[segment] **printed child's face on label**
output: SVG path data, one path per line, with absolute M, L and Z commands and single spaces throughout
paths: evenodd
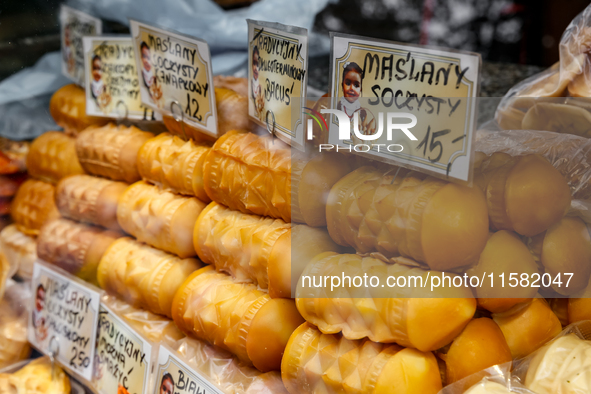
M 100 58 L 95 58 L 92 63 L 92 74 L 93 78 L 95 81 L 99 81 L 101 78 L 101 62 Z
M 342 87 L 344 96 L 349 102 L 353 102 L 357 100 L 361 93 L 361 76 L 358 72 L 351 70 L 346 73 L 343 79 Z
M 160 389 L 160 394 L 174 394 L 174 385 L 170 379 L 165 379 L 162 383 Z
M 258 68 L 259 56 L 257 52 L 253 52 L 252 69 L 253 67 L 253 76 L 255 80 L 258 80 L 258 72 L 259 72 Z
M 45 291 L 42 287 L 37 290 L 35 306 L 37 311 L 41 311 L 44 307 Z
M 149 48 L 144 46 L 141 50 L 143 67 L 146 71 L 150 71 L 151 67 L 150 56 L 150 52 Z

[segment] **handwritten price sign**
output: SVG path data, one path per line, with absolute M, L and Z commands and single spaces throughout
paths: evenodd
M 59 269 L 38 261 L 34 266 L 32 283 L 34 295 L 32 299 L 31 316 L 29 320 L 28 335 L 29 342 L 42 352 L 48 355 L 53 353 L 57 361 L 74 374 L 90 381 L 92 374 L 92 361 L 94 356 L 97 321 L 100 299 L 101 294 L 70 275 Z

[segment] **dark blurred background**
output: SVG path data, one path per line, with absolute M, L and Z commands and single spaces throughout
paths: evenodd
M 336 0 L 316 16 L 315 29 L 327 35 L 329 31 L 335 31 L 403 42 L 435 45 L 480 52 L 484 61 L 535 65 L 546 67 L 558 61 L 558 45 L 562 33 L 570 21 L 589 4 L 587 0 L 380 0 Z M 0 80 L 35 63 L 44 53 L 59 50 L 58 0 L 0 0 Z M 229 9 L 245 6 L 249 0 L 218 0 L 219 5 Z M 109 32 L 126 32 L 126 27 L 106 21 L 104 31 Z

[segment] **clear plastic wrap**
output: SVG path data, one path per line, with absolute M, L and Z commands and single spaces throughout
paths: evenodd
M 335 242 L 344 246 L 353 246 L 360 253 L 377 252 L 387 259 L 401 255 L 426 264 L 433 270 L 446 270 L 473 263 L 484 248 L 488 235 L 489 222 L 485 196 L 479 188 L 463 186 L 445 182 L 422 174 L 395 167 L 387 171 L 364 165 L 339 180 L 331 189 L 326 209 L 329 233 Z
M 591 7 L 589 6 L 572 21 L 563 33 L 559 47 L 560 62 L 550 68 L 521 82 L 509 90 L 497 108 L 495 119 L 502 128 L 507 130 L 528 129 L 545 130 L 591 137 L 591 116 L 589 102 L 586 98 L 591 97 L 590 81 L 591 75 L 591 59 L 588 54 L 591 44 Z
M 116 239 L 122 237 L 123 234 L 76 222 L 67 219 L 61 218 L 46 222 L 40 231 L 37 241 L 37 254 L 39 258 L 87 281 L 97 285 L 97 267 L 104 253 Z
M 515 359 L 524 357 L 530 354 L 545 344 L 560 332 L 562 327 L 558 318 L 543 298 L 536 298 L 516 305 L 507 311 L 493 314 L 493 320 L 497 323 L 504 335 L 511 352 L 512 357 Z
M 135 307 L 142 307 L 154 313 L 171 317 L 171 309 L 173 298 L 181 285 L 192 272 L 200 268 L 202 264 L 199 260 L 190 258 L 184 259 L 146 245 L 125 236 L 115 241 L 104 254 L 97 270 L 97 277 L 100 287 L 109 293 L 116 295 Z
M 118 203 L 120 197 L 129 185 L 125 183 L 112 181 L 102 178 L 86 175 L 76 175 L 62 179 L 56 187 L 56 205 L 62 216 L 74 220 L 104 227 L 113 230 L 121 231 L 116 215 Z
M 513 373 L 527 388 L 538 394 L 580 394 L 589 393 L 591 389 L 591 321 L 583 321 L 569 326 L 557 334 L 555 338 L 544 346 L 518 362 L 515 366 Z
M 230 132 L 218 139 L 207 155 L 204 166 L 204 183 L 206 192 L 212 200 L 244 213 L 248 213 L 282 219 L 286 222 L 291 222 L 291 151 L 288 146 L 280 141 L 269 136 L 261 137 L 251 133 Z
M 395 342 L 402 346 L 415 348 L 424 351 L 436 350 L 450 343 L 464 328 L 472 318 L 476 309 L 476 302 L 469 288 L 437 288 L 432 291 L 428 288 L 416 287 L 350 286 L 343 278 L 343 285 L 332 289 L 330 284 L 318 287 L 311 284 L 325 277 L 355 277 L 374 276 L 378 278 L 378 283 L 389 283 L 391 277 L 404 277 L 406 283 L 411 283 L 411 278 L 426 278 L 441 274 L 434 271 L 427 271 L 398 264 L 388 264 L 378 259 L 356 255 L 327 252 L 318 256 L 309 263 L 304 271 L 296 292 L 296 304 L 300 313 L 309 322 L 317 326 L 324 333 L 342 333 L 345 338 L 355 340 L 367 337 L 372 341 L 389 343 Z
M 246 214 L 229 209 L 212 201 L 203 211 L 195 224 L 194 237 L 194 245 L 198 255 L 203 262 L 214 265 L 217 270 L 227 272 L 240 282 L 253 282 L 265 290 L 269 287 L 269 280 L 267 270 L 272 250 L 279 237 L 291 230 L 291 225 L 281 220 Z
M 17 192 L 12 203 L 11 210 L 11 215 L 19 230 L 27 235 L 37 235 L 44 222 L 61 217 L 55 203 L 55 187 L 48 183 L 41 181 L 30 179 L 22 184 Z
M 494 152 L 502 152 L 514 156 L 529 154 L 538 154 L 543 156 L 561 173 L 568 183 L 573 199 L 584 200 L 591 198 L 591 140 L 570 134 L 559 134 L 546 131 L 522 130 L 492 131 L 480 130 L 476 133 L 475 144 L 475 150 L 491 156 Z
M 202 201 L 207 203 L 211 200 L 204 190 L 203 181 L 203 164 L 210 147 L 207 143 L 197 143 L 192 140 L 185 141 L 168 133 L 163 133 L 147 141 L 139 151 L 137 162 L 139 172 L 143 179 L 175 193 L 197 197 Z
M 303 223 L 313 227 L 326 226 L 326 206 L 329 193 L 333 185 L 353 169 L 349 159 L 344 155 L 336 153 L 326 152 L 308 157 L 304 156 L 297 151 L 292 155 L 291 178 L 291 184 L 292 222 Z
M 6 290 L 4 295 L 0 301 L 0 369 L 17 362 L 28 358 L 31 350 L 27 338 L 27 306 L 31 298 L 30 284 L 26 282 L 21 283 L 17 283 L 9 279 L 6 284 Z M 0 393 L 2 391 L 0 386 Z
M 49 112 L 57 124 L 64 129 L 67 134 L 75 136 L 82 131 L 91 125 L 95 125 L 99 126 L 108 123 L 109 119 L 105 118 L 88 116 L 86 113 L 86 98 L 84 89 L 74 84 L 69 84 L 62 87 L 55 92 L 51 98 L 49 105 Z
M 180 331 L 172 320 L 145 310 L 136 308 L 112 296 L 106 295 L 102 300 L 111 310 L 115 312 L 147 339 L 155 343 L 165 344 L 177 352 L 194 369 L 209 379 L 225 392 L 233 394 L 265 394 L 286 393 L 280 375 L 277 371 L 263 373 L 238 361 L 232 354 L 220 348 L 196 339 L 188 338 Z
M 537 394 L 525 388 L 518 380 L 511 376 L 511 363 L 505 363 L 485 369 L 454 383 L 448 385 L 441 390 L 438 394 L 510 394 L 514 393 L 523 394 Z
M 121 196 L 117 208 L 117 220 L 122 229 L 135 237 L 140 241 L 183 258 L 195 256 L 196 252 L 193 243 L 193 233 L 198 216 L 207 205 L 195 197 L 180 196 L 145 182 L 141 181 L 128 187 Z
M 156 314 L 146 310 L 133 307 L 126 302 L 118 299 L 111 295 L 104 295 L 101 300 L 110 309 L 121 317 L 138 332 L 151 342 L 156 343 L 163 343 L 172 346 L 185 337 L 185 336 L 177 327 L 173 321 L 166 317 Z
M 566 179 L 545 158 L 538 154 L 520 155 L 513 156 L 503 152 L 494 152 L 490 156 L 477 152 L 474 163 L 474 183 L 485 193 L 491 228 L 498 230 L 510 230 L 526 236 L 534 236 L 546 230 L 561 219 L 566 213 L 570 207 L 571 197 Z
M 141 130 L 134 126 L 127 127 L 108 124 L 102 127 L 90 127 L 81 132 L 76 139 L 76 149 L 79 162 L 86 172 L 118 181 L 132 183 L 141 179 L 137 167 L 137 158 L 140 147 L 155 134 Z
M 436 394 L 441 388 L 442 384 L 438 364 L 432 352 L 423 352 L 413 349 L 405 349 L 397 345 L 376 343 L 366 339 L 351 341 L 340 335 L 324 334 L 309 323 L 304 323 L 291 335 L 282 363 L 282 378 L 290 394 L 311 393 L 331 393 L 414 394 Z
M 71 388 L 70 383 L 70 379 L 60 366 L 51 364 L 49 357 L 45 356 L 34 360 L 27 364 L 16 372 L 0 374 L 0 392 L 5 393 L 32 394 L 61 394 L 70 393 Z
M 75 147 L 75 139 L 61 132 L 55 131 L 50 131 L 43 134 L 34 140 L 31 145 L 27 157 L 27 167 L 29 174 L 33 177 L 50 183 L 55 184 L 61 179 L 70 175 L 83 174 L 84 172 L 78 160 Z
M 280 299 L 272 299 L 265 293 L 259 290 L 252 284 L 237 283 L 228 275 L 216 272 L 212 267 L 205 267 L 189 276 L 176 293 L 173 304 L 172 315 L 177 326 L 187 334 L 216 345 L 235 354 L 240 360 L 264 372 L 280 369 L 281 358 L 290 335 L 303 321 L 292 300 Z
M 37 248 L 36 239 L 19 231 L 15 224 L 11 224 L 0 231 L 0 254 L 2 254 L 11 268 L 8 272 L 8 277 L 12 277 L 16 273 L 22 279 L 30 280 L 33 272 L 33 265 L 37 257 Z
M 492 319 L 484 317 L 472 319 L 461 333 L 454 339 L 446 353 L 439 356 L 444 359 L 446 367 L 446 383 L 450 384 L 463 379 L 480 371 L 498 364 L 509 363 L 512 361 L 511 353 L 503 334 L 499 327 Z

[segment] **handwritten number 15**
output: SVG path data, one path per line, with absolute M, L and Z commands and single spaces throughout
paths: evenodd
M 423 146 L 423 156 L 427 156 L 427 148 L 429 149 L 429 153 L 431 153 L 438 148 L 439 150 L 437 157 L 433 158 L 430 155 L 428 158 L 432 163 L 438 162 L 443 154 L 443 144 L 439 141 L 437 139 L 450 133 L 452 129 L 446 129 L 439 131 L 431 133 L 431 128 L 429 125 L 427 132 L 424 138 L 416 148 L 418 151 Z

